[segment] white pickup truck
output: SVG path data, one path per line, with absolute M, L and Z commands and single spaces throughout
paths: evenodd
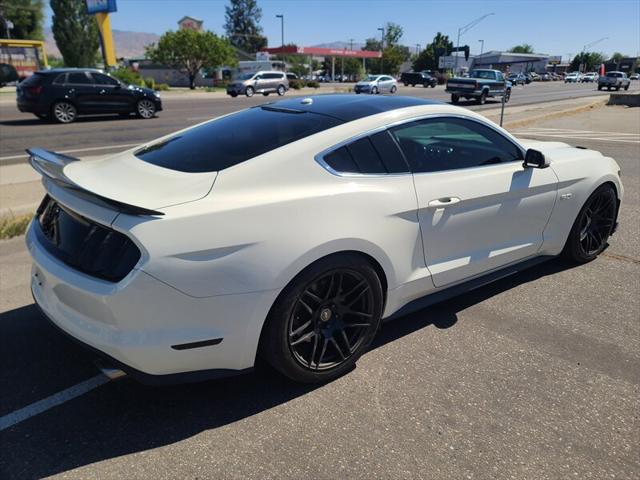
M 607 90 L 615 89 L 617 92 L 621 89 L 628 90 L 630 85 L 630 81 L 625 72 L 611 71 L 605 75 L 598 78 L 598 90 L 602 90 L 603 88 L 607 88 Z

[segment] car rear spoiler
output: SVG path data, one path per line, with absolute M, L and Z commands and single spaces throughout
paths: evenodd
M 125 203 L 102 196 L 85 189 L 67 177 L 64 172 L 64 167 L 73 162 L 79 161 L 79 159 L 74 157 L 49 151 L 41 148 L 32 148 L 25 151 L 29 154 L 29 162 L 36 171 L 60 187 L 73 190 L 80 196 L 92 203 L 117 209 L 119 212 L 134 215 L 149 215 L 160 216 L 165 213 Z

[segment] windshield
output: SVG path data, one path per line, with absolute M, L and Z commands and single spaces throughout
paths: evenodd
M 279 110 L 275 107 L 264 106 L 252 108 L 208 122 L 136 151 L 135 156 L 144 161 L 162 167 L 184 172 L 208 172 L 219 171 L 303 138 L 338 125 L 344 122 L 332 117 L 309 112 L 287 111 Z
M 481 70 L 473 70 L 468 74 L 472 78 L 484 79 L 488 79 L 492 80 L 496 78 L 495 72 L 491 71 Z
M 380 77 L 376 75 L 369 75 L 366 81 L 370 82 L 375 81 Z
M 255 74 L 253 73 L 245 73 L 237 76 L 236 79 L 241 80 L 248 80 L 252 78 Z

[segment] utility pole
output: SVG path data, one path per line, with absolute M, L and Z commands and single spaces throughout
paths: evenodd
M 484 39 L 479 40 L 477 41 L 481 43 L 481 47 L 480 54 L 481 55 L 483 54 L 484 44 Z
M 460 37 L 465 33 L 471 29 L 483 20 L 489 16 L 495 15 L 495 13 L 490 13 L 482 16 L 474 20 L 468 24 L 458 29 L 457 41 L 456 46 L 456 52 L 454 68 L 454 75 L 456 74 L 458 63 L 458 59 L 459 53 L 458 49 L 460 45 Z
M 583 73 L 586 69 L 587 65 L 586 66 L 585 56 L 586 50 L 591 47 L 603 41 L 608 39 L 608 37 L 603 37 L 588 44 L 583 47 L 580 60 L 581 61 L 579 70 Z
M 416 45 L 416 56 L 418 56 L 420 52 L 421 48 L 420 48 L 421 46 L 418 42 Z
M 383 59 L 384 43 L 385 31 L 384 27 L 378 28 L 378 30 L 381 31 L 381 59 L 380 57 L 381 65 L 381 69 L 380 73 L 383 74 L 384 72 L 384 64 Z
M 350 44 L 350 50 L 353 50 L 353 45 L 354 39 L 352 38 L 349 40 Z

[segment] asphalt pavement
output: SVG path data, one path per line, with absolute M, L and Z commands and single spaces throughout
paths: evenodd
M 640 142 L 640 117 L 636 111 L 622 107 L 605 107 L 569 117 L 543 122 L 517 130 L 519 136 L 563 141 L 599 150 L 619 160 L 626 189 L 619 229 L 605 253 L 592 263 L 577 267 L 556 259 L 455 299 L 385 324 L 372 349 L 361 358 L 355 370 L 328 385 L 313 387 L 291 384 L 264 366 L 252 374 L 220 381 L 161 388 L 144 387 L 127 378 L 109 382 L 0 431 L 0 478 L 172 478 L 265 479 L 269 478 L 358 479 L 436 478 L 441 479 L 561 479 L 637 479 L 640 475 L 640 282 Z M 97 377 L 93 356 L 59 333 L 37 311 L 29 295 L 29 259 L 21 237 L 0 244 L 0 426 L 7 416 Z M 74 126 L 98 134 L 106 124 L 139 125 L 136 120 L 103 123 L 88 121 Z M 170 115 L 168 110 L 150 124 Z
M 144 120 L 133 117 L 123 119 L 117 115 L 84 117 L 70 125 L 46 124 L 33 115 L 16 110 L 15 101 L 11 96 L 4 95 L 0 96 L 0 164 L 20 163 L 25 161 L 25 148 L 36 146 L 56 151 L 62 151 L 79 156 L 93 155 L 123 150 L 183 128 L 231 112 L 281 98 L 273 95 L 266 97 L 260 95 L 249 98 L 243 97 L 231 98 L 221 93 L 207 93 L 171 92 L 163 95 L 163 110 L 152 120 Z M 566 84 L 559 82 L 534 82 L 529 85 L 514 87 L 509 106 L 514 106 L 590 96 L 605 96 L 609 92 L 598 92 L 594 83 Z M 415 96 L 449 102 L 450 97 L 441 85 L 435 88 L 405 87 L 401 85 L 397 94 Z M 489 99 L 486 105 L 481 106 L 472 101 L 461 101 L 460 105 L 475 110 L 486 110 L 500 105 L 499 99 Z M 323 83 L 316 93 L 321 94 L 335 88 Z M 640 91 L 640 82 L 633 82 L 630 91 Z M 301 94 L 291 89 L 284 98 Z M 347 83 L 336 87 L 343 90 L 350 88 Z

